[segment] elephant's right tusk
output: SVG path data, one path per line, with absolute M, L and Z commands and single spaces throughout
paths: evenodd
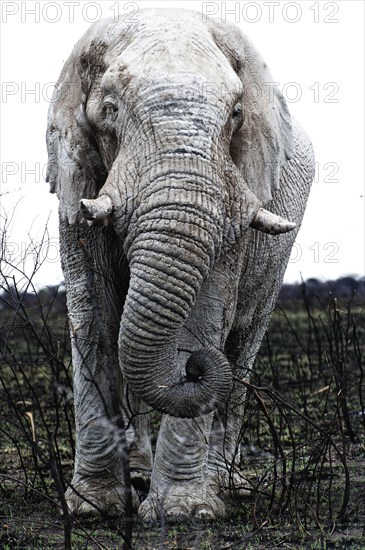
M 82 215 L 86 220 L 90 220 L 94 221 L 98 220 L 102 220 L 108 217 L 112 213 L 113 209 L 113 204 L 111 198 L 107 195 L 102 195 L 95 199 L 81 199 L 80 204 L 80 211 Z
M 285 219 L 279 216 L 274 214 L 267 210 L 261 207 L 257 212 L 255 217 L 251 223 L 251 227 L 258 230 L 272 235 L 276 235 L 288 232 L 292 230 L 296 227 L 296 224 Z

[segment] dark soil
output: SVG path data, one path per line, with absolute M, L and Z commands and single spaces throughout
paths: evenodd
M 274 312 L 268 333 L 262 345 L 248 388 L 247 406 L 241 433 L 242 468 L 252 495 L 239 499 L 233 486 L 226 519 L 209 523 L 143 525 L 133 517 L 132 549 L 235 549 L 312 548 L 365 549 L 365 382 L 364 378 L 365 320 L 361 303 L 352 296 L 342 301 L 331 296 L 319 299 L 304 293 L 301 298 L 281 301 Z M 64 538 L 65 525 L 60 512 L 60 495 L 71 478 L 73 461 L 74 435 L 70 354 L 64 309 L 47 300 L 6 309 L 2 313 L 0 391 L 0 549 L 61 549 L 65 547 Z M 71 518 L 71 548 L 122 548 L 126 526 L 117 518 L 83 519 Z M 155 415 L 152 420 L 155 429 L 159 418 Z

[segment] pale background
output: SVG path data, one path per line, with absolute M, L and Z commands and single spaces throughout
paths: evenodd
M 54 84 L 74 44 L 92 22 L 100 18 L 126 14 L 144 7 L 182 7 L 210 13 L 238 24 L 250 36 L 270 67 L 274 80 L 279 83 L 288 102 L 291 113 L 301 121 L 312 139 L 316 153 L 317 173 L 303 224 L 297 239 L 285 277 L 287 283 L 311 277 L 333 279 L 345 275 L 363 276 L 364 270 L 364 1 L 233 2 L 159 1 L 137 2 L 80 2 L 1 2 L 1 68 L 2 88 L 1 111 L 1 157 L 2 189 L 1 203 L 2 225 L 6 216 L 11 219 L 6 253 L 15 263 L 31 243 L 40 243 L 47 219 L 49 246 L 41 246 L 41 256 L 45 261 L 34 277 L 38 286 L 57 284 L 62 280 L 58 251 L 57 214 L 57 197 L 48 193 L 48 186 L 44 180 L 47 158 L 44 138 L 48 108 Z M 28 274 L 34 269 L 33 255 L 29 254 L 24 267 Z

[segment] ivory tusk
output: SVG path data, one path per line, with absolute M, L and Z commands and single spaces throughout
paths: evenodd
M 82 215 L 85 219 L 94 221 L 98 220 L 102 220 L 108 217 L 112 213 L 113 209 L 113 204 L 111 198 L 107 195 L 102 195 L 95 199 L 81 199 L 80 204 L 80 210 Z
M 276 235 L 288 232 L 292 230 L 296 227 L 296 224 L 285 219 L 279 216 L 274 214 L 267 210 L 261 207 L 257 212 L 255 217 L 251 223 L 251 227 L 258 230 L 272 235 Z

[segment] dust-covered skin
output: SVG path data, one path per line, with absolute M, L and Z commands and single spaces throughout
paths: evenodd
M 61 74 L 49 112 L 47 139 L 49 157 L 48 174 L 51 189 L 59 198 L 61 256 L 66 285 L 72 342 L 77 441 L 74 476 L 66 495 L 72 512 L 125 512 L 123 461 L 126 444 L 118 417 L 123 409 L 132 480 L 139 495 L 148 490 L 148 496 L 139 507 L 140 516 L 149 521 L 164 515 L 173 519 L 201 518 L 210 519 L 224 515 L 224 494 L 230 480 L 239 483 L 244 494 L 237 444 L 245 394 L 240 379 L 247 379 L 270 317 L 304 211 L 314 171 L 313 150 L 303 130 L 291 118 L 279 90 L 266 87 L 273 79 L 259 54 L 236 26 L 209 18 L 205 24 L 197 11 L 169 10 L 140 10 L 130 21 L 106 19 L 93 25 L 74 48 Z M 148 420 L 151 407 L 164 413 L 153 460 L 151 451 Z

